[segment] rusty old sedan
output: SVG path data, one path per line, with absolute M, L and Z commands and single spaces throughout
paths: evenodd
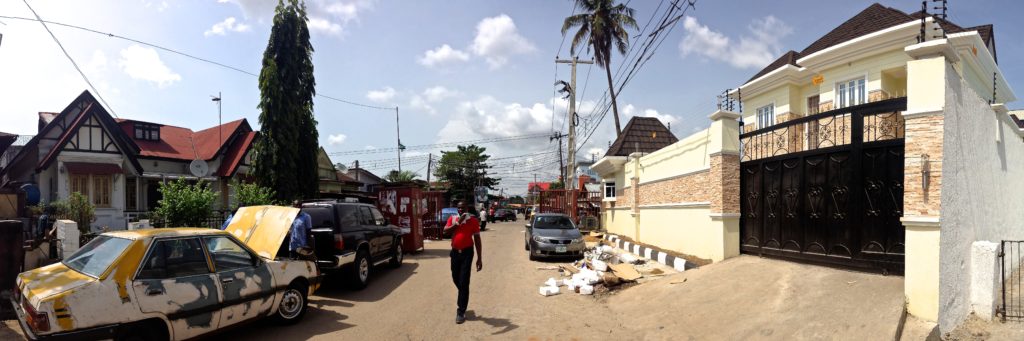
M 306 312 L 307 298 L 319 285 L 319 272 L 313 262 L 289 258 L 285 248 L 282 256 L 277 255 L 299 210 L 289 207 L 261 206 L 240 208 L 224 231 L 204 228 L 172 228 L 109 232 L 101 235 L 61 262 L 19 274 L 13 303 L 23 331 L 31 339 L 91 339 L 112 338 L 116 340 L 175 340 L 195 337 L 248 320 L 270 316 L 285 324 L 298 322 Z

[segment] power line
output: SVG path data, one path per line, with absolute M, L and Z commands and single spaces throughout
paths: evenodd
M 493 138 L 475 140 L 455 141 L 431 144 L 421 145 L 406 146 L 406 150 L 417 150 L 437 148 L 457 146 L 463 144 L 483 144 L 540 138 L 547 138 L 549 135 L 545 132 L 540 134 L 535 134 Z M 350 150 L 330 153 L 328 154 L 334 156 L 347 155 L 370 154 L 390 152 L 394 152 L 398 148 L 381 148 L 377 149 Z
M 81 30 L 113 38 L 120 39 L 147 46 L 210 64 L 214 65 L 255 77 L 259 77 L 259 74 L 252 72 L 233 66 L 170 48 L 140 40 L 76 25 L 38 19 L 14 16 L 6 16 L 0 15 L 0 18 L 19 20 L 38 21 L 44 24 L 44 28 L 47 24 L 51 24 Z M 385 110 L 394 110 L 394 107 L 384 107 L 360 103 L 342 99 L 316 92 L 315 96 L 352 105 L 374 109 Z M 49 33 L 49 28 L 46 29 Z M 69 60 L 72 57 L 68 56 Z M 51 36 L 54 34 L 50 32 Z
M 27 0 L 23 0 L 23 1 L 37 19 L 35 20 L 39 22 L 49 34 L 72 64 L 74 67 L 103 104 L 110 112 L 113 115 L 117 118 L 119 118 L 114 110 L 105 100 L 100 93 L 84 73 L 79 66 L 67 51 L 59 40 L 47 25 L 47 24 L 30 5 Z M 32 20 L 27 18 L 25 19 Z

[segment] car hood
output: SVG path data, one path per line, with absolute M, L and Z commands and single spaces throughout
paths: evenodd
M 251 206 L 238 208 L 225 230 L 233 235 L 248 246 L 260 256 L 267 259 L 274 259 L 290 229 L 293 222 L 299 212 L 299 208 L 279 206 Z
M 56 263 L 47 266 L 27 271 L 18 275 L 17 282 L 18 289 L 25 295 L 25 299 L 35 305 L 40 300 L 84 286 L 96 281 L 96 279 L 78 272 L 68 267 L 62 263 Z
M 582 235 L 578 229 L 541 229 L 536 228 L 532 229 L 533 236 L 538 236 L 546 238 L 562 238 L 571 239 L 582 238 Z

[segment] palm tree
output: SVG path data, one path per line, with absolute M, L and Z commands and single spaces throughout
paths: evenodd
M 392 182 L 408 182 L 412 181 L 419 176 L 417 173 L 410 171 L 406 170 L 402 171 L 392 170 L 385 176 L 385 180 Z
M 571 42 L 571 53 L 575 55 L 577 48 L 586 43 L 588 50 L 592 47 L 595 61 L 598 65 L 605 69 L 615 122 L 617 135 L 621 134 L 620 119 L 618 113 L 615 93 L 610 70 L 610 64 L 613 46 L 621 54 L 626 54 L 629 41 L 629 37 L 626 28 L 639 29 L 633 17 L 634 10 L 622 4 L 615 4 L 613 0 L 576 0 L 576 6 L 585 12 L 570 16 L 565 19 L 561 32 L 564 36 L 570 28 L 579 27 Z

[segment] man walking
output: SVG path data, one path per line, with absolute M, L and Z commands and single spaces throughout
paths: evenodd
M 460 201 L 457 205 L 459 215 L 450 216 L 443 231 L 451 236 L 451 243 L 452 249 L 450 253 L 452 278 L 458 292 L 456 323 L 461 324 L 465 322 L 465 313 L 468 305 L 472 262 L 474 249 L 477 251 L 476 271 L 482 271 L 482 243 L 480 237 L 480 220 L 473 214 L 465 212 L 465 203 Z

